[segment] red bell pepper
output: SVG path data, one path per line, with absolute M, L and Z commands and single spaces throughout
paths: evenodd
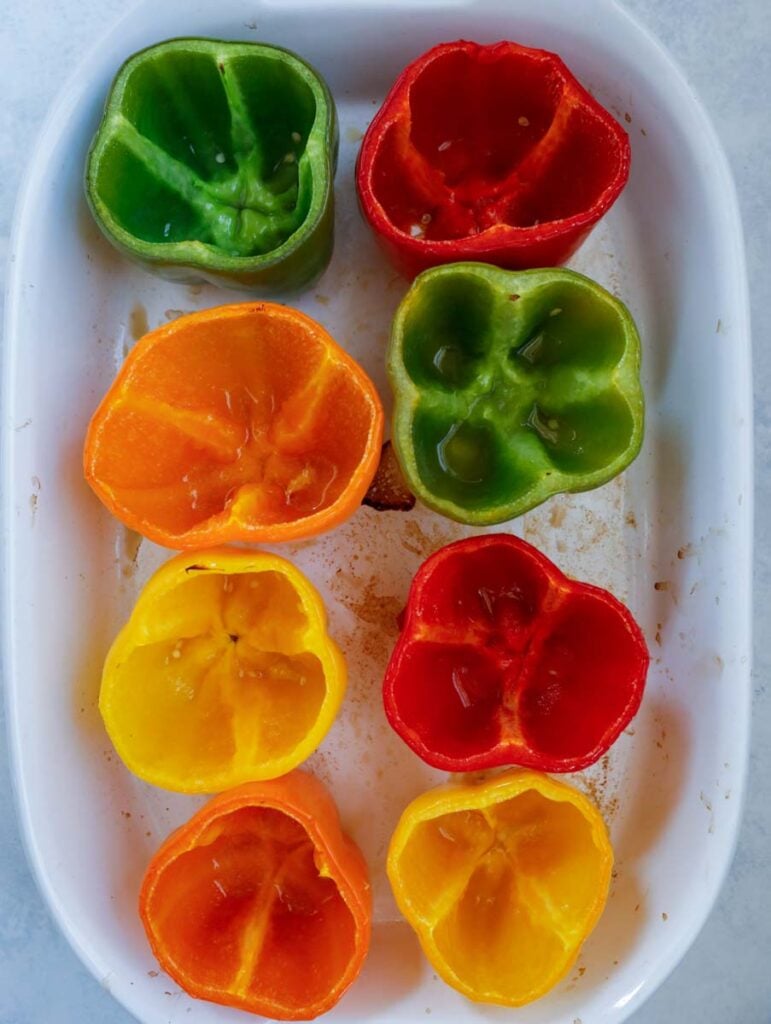
M 449 771 L 472 771 L 513 764 L 549 772 L 569 772 L 584 769 L 603 755 L 636 713 L 642 697 L 649 661 L 645 639 L 628 609 L 606 590 L 567 578 L 544 554 L 518 538 L 500 533 L 464 539 L 440 549 L 423 564 L 412 582 L 400 636 L 385 673 L 384 706 L 391 726 L 422 759 L 434 767 Z
M 458 261 L 479 260 L 513 270 L 564 263 L 616 199 L 627 181 L 630 161 L 629 137 L 611 115 L 583 88 L 556 54 L 504 41 L 488 46 L 459 41 L 438 45 L 410 64 L 400 75 L 364 136 L 357 167 L 357 188 L 363 212 L 395 266 L 410 277 L 431 266 Z

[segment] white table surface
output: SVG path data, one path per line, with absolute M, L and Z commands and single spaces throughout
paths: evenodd
M 771 284 L 771 0 L 624 0 L 627 6 L 669 47 L 706 105 L 726 149 L 738 186 L 746 238 L 754 321 L 756 482 L 755 643 L 753 747 L 744 822 L 734 863 L 717 904 L 696 943 L 667 981 L 633 1018 L 635 1024 L 771 1024 L 771 695 L 767 686 L 771 665 L 771 372 L 771 316 L 766 308 Z M 86 971 L 53 924 L 30 875 L 18 833 L 5 751 L 5 731 L 0 732 L 0 1024 L 128 1024 L 132 1019 Z M 5 0 L 0 7 L 0 266 L 4 269 L 15 195 L 33 142 L 51 100 L 91 43 L 128 4 L 126 0 Z

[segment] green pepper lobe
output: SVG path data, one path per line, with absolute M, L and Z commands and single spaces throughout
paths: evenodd
M 117 75 L 89 155 L 86 173 L 86 194 L 94 216 L 109 240 L 148 268 L 169 277 L 208 280 L 253 290 L 298 288 L 322 272 L 331 255 L 333 222 L 333 179 L 338 145 L 336 116 L 331 95 L 320 76 L 295 55 L 270 45 L 183 38 L 159 44 L 130 57 Z
M 643 437 L 644 399 L 639 379 L 640 343 L 635 325 L 625 306 L 589 278 L 561 268 L 509 273 L 483 264 L 461 263 L 428 270 L 417 278 L 396 313 L 389 352 L 389 373 L 395 396 L 394 445 L 409 485 L 426 504 L 452 519 L 471 524 L 493 524 L 519 516 L 558 492 L 587 490 L 603 484 L 623 470 L 638 454 Z

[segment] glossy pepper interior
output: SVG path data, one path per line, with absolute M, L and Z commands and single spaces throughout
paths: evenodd
M 401 634 L 386 671 L 383 693 L 388 722 L 429 765 L 449 771 L 480 770 L 508 763 L 554 772 L 577 771 L 593 763 L 606 751 L 635 714 L 642 697 L 649 659 L 643 636 L 628 610 L 605 590 L 567 579 L 546 557 L 521 540 L 509 535 L 490 535 L 462 540 L 443 548 L 424 563 L 413 581 Z
M 489 46 L 460 41 L 434 47 L 402 72 L 364 138 L 359 165 L 358 187 L 364 211 L 398 265 L 410 275 L 429 266 L 464 258 L 487 259 L 503 267 L 519 268 L 562 263 L 618 195 L 628 176 L 629 145 L 624 131 L 588 93 L 555 54 L 504 42 Z
M 105 664 L 99 705 L 112 741 L 127 766 L 145 780 L 175 791 L 212 792 L 254 778 L 272 778 L 298 765 L 322 740 L 339 708 L 345 686 L 345 667 L 341 654 L 326 632 L 326 617 L 319 596 L 301 573 L 285 560 L 268 553 L 221 549 L 176 557 L 165 564 L 143 589 L 129 620 L 112 647 Z
M 85 477 L 112 513 L 141 534 L 170 547 L 189 549 L 229 541 L 274 541 L 311 536 L 347 518 L 358 506 L 376 470 L 382 436 L 382 410 L 374 386 L 361 369 L 316 322 L 290 307 L 261 303 L 217 307 L 173 321 L 143 337 L 132 350 L 89 425 L 84 454 Z
M 212 800 L 165 842 L 149 864 L 140 895 L 140 910 L 152 947 L 162 966 L 189 994 L 278 1019 L 311 1019 L 334 1005 L 359 972 L 368 947 L 371 915 L 367 869 L 359 850 L 342 834 L 335 807 L 327 791 L 312 777 L 298 771 L 273 782 L 247 784 Z
M 405 810 L 392 838 L 388 859 L 388 874 L 399 907 L 416 932 L 434 969 L 449 983 L 471 999 L 517 1007 L 541 996 L 565 975 L 603 909 L 610 880 L 612 853 L 605 828 L 597 809 L 577 791 L 535 772 L 510 772 L 478 785 L 444 786 L 420 796 Z
M 175 263 L 226 276 L 231 284 L 294 286 L 321 270 L 331 251 L 331 179 L 334 172 L 337 142 L 333 103 L 321 79 L 295 55 L 271 46 L 190 39 L 165 42 L 133 56 L 119 72 L 89 158 L 86 191 L 98 221 L 110 238 L 134 255 L 169 271 Z M 294 250 L 305 245 L 301 259 Z
M 389 375 L 395 396 L 394 445 L 410 486 L 426 504 L 447 516 L 467 523 L 488 524 L 514 518 L 559 491 L 581 491 L 603 484 L 627 466 L 640 450 L 643 428 L 643 396 L 639 381 L 640 345 L 635 325 L 625 307 L 597 284 L 575 272 L 551 269 L 511 273 L 481 264 L 455 264 L 425 272 L 415 282 L 396 313 L 389 352 Z

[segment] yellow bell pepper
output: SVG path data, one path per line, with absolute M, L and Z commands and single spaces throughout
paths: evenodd
M 567 973 L 600 916 L 607 899 L 613 856 L 605 824 L 592 801 L 571 787 L 539 772 L 512 770 L 479 784 L 449 784 L 422 794 L 405 809 L 392 837 L 386 868 L 398 906 L 414 930 L 433 968 L 447 983 L 472 1000 L 517 1007 L 541 997 Z
M 325 609 L 316 590 L 297 568 L 281 557 L 263 552 L 223 548 L 182 554 L 165 563 L 145 585 L 129 620 L 112 645 L 104 666 L 99 705 L 110 739 L 127 767 L 146 782 L 181 792 L 217 792 L 250 780 L 261 780 L 283 775 L 305 760 L 323 740 L 341 704 L 346 684 L 346 667 L 342 654 L 328 634 Z

